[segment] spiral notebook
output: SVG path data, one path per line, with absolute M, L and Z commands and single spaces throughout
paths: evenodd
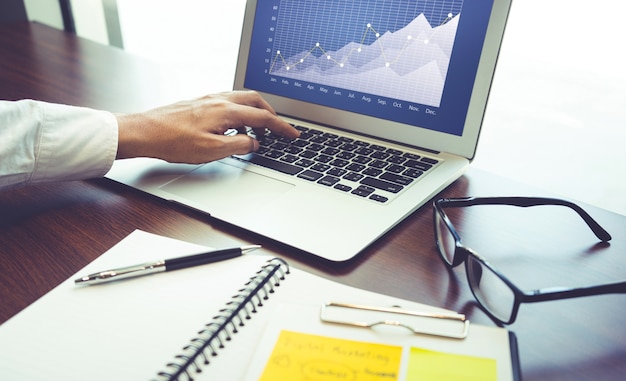
M 330 327 L 318 318 L 317 311 L 330 299 L 382 306 L 398 305 L 411 310 L 449 312 L 440 309 L 342 285 L 291 267 L 284 260 L 253 253 L 234 259 L 208 265 L 94 286 L 76 287 L 73 280 L 83 274 L 130 264 L 205 251 L 204 247 L 136 230 L 104 254 L 18 314 L 0 326 L 0 374 L 3 381 L 24 380 L 173 380 L 243 380 L 252 363 L 262 366 L 266 352 L 256 349 L 263 344 L 274 346 L 267 335 L 291 320 L 290 314 L 305 310 L 306 318 L 298 319 L 297 334 L 318 333 L 334 336 L 351 328 Z M 518 380 L 519 370 L 514 338 L 506 329 L 472 325 L 467 339 L 448 339 L 425 335 L 413 335 L 417 347 L 496 359 L 499 380 Z M 376 340 L 366 328 L 361 337 L 352 330 L 352 339 Z M 256 375 L 248 373 L 249 379 L 256 379 Z

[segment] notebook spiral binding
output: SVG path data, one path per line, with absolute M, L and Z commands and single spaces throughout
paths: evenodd
M 263 307 L 263 301 L 269 299 L 270 296 L 289 272 L 289 266 L 286 261 L 279 258 L 273 258 L 258 271 L 232 299 L 210 323 L 206 324 L 204 329 L 183 348 L 180 354 L 176 355 L 174 360 L 166 365 L 167 370 L 158 373 L 156 381 L 184 380 L 193 381 L 193 373 L 200 373 L 203 366 L 210 364 L 209 357 L 218 355 L 218 350 L 225 347 L 225 342 L 230 341 L 233 334 L 238 333 L 238 327 L 244 327 L 245 321 L 252 318 L 251 313 L 257 313 L 257 307 Z

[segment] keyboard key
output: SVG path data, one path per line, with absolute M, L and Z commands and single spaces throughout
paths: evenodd
M 347 151 L 343 151 L 339 153 L 335 156 L 338 158 L 346 160 L 350 160 L 356 156 L 356 154 L 352 152 Z
M 296 146 L 290 145 L 284 149 L 284 153 L 285 152 L 289 154 L 293 154 L 296 155 L 300 153 L 303 149 Z
M 339 182 L 340 180 L 339 178 L 332 176 L 327 176 L 329 175 L 325 176 L 318 181 L 318 183 L 327 186 L 332 186 Z
M 301 138 L 294 140 L 291 144 L 301 148 L 305 147 L 310 144 L 309 142 Z
M 348 170 L 354 172 L 359 172 L 366 168 L 365 165 L 360 164 L 356 163 L 353 163 L 346 166 L 347 171 Z
M 400 155 L 393 155 L 386 160 L 389 162 L 395 164 L 400 164 L 404 163 L 407 159 L 404 157 Z
M 406 168 L 406 167 L 399 165 L 393 164 L 386 168 L 386 170 L 389 172 L 396 173 L 402 173 Z
M 342 142 L 337 139 L 331 139 L 327 141 L 324 144 L 330 147 L 336 148 L 343 144 Z
M 408 160 L 405 164 L 405 166 L 417 169 L 424 171 L 426 171 L 433 167 L 432 166 L 432 165 L 420 161 L 412 160 Z
M 408 159 L 414 160 L 418 160 L 420 157 L 421 156 L 411 153 L 407 153 L 409 152 L 405 153 L 404 152 L 403 156 Z
M 306 147 L 308 151 L 309 150 L 310 150 L 318 152 L 325 148 L 324 147 L 322 144 L 314 143 L 312 143 Z
M 297 177 L 305 179 L 311 181 L 316 181 L 320 179 L 323 175 L 324 174 L 315 171 L 309 170 L 305 170 L 297 175 Z
M 349 172 L 351 173 L 346 174 L 343 178 L 350 181 L 357 182 L 364 178 L 365 176 L 362 174 L 353 172 Z
M 333 156 L 340 152 L 340 150 L 335 148 L 329 147 L 327 147 L 320 152 L 323 154 Z
M 374 168 L 369 168 L 365 169 L 362 173 L 369 176 L 376 177 L 383 173 L 384 172 L 380 169 Z
M 320 151 L 324 149 L 324 146 L 320 144 L 316 143 L 311 143 L 305 148 L 311 151 L 319 152 Z
M 371 177 L 367 177 L 361 180 L 361 184 L 387 191 L 393 193 L 397 193 L 401 191 L 404 187 L 398 184 L 383 180 Z
M 356 153 L 360 155 L 368 156 L 372 154 L 374 151 L 374 150 L 370 148 L 360 147 L 354 151 Z
M 385 152 L 380 151 L 376 151 L 370 156 L 376 159 L 383 160 L 391 156 L 390 154 Z
M 298 125 L 293 125 L 292 123 L 292 126 L 295 126 L 293 127 L 301 132 L 304 132 L 310 130 L 306 127 Z
M 283 150 L 288 146 L 288 144 L 283 142 L 275 142 L 269 146 L 271 149 L 276 150 L 282 151 Z
M 340 177 L 348 173 L 348 171 L 344 169 L 335 167 L 335 168 L 330 169 L 327 173 L 334 176 Z
M 403 176 L 394 173 L 388 172 L 381 174 L 379 178 L 383 180 L 387 180 L 401 185 L 406 186 L 410 184 L 414 181 L 414 178 Z
M 375 159 L 365 156 L 357 156 L 353 158 L 352 161 L 356 163 L 365 164 Z
M 276 159 L 284 155 L 284 152 L 280 151 L 272 150 L 270 150 L 264 154 L 264 156 Z
M 295 163 L 297 165 L 303 167 L 309 167 L 316 163 L 315 162 L 311 160 L 305 159 L 300 159 L 299 161 Z
M 328 164 L 338 167 L 344 167 L 350 163 L 346 160 L 340 159 L 336 159 L 332 161 Z
M 320 144 L 326 142 L 328 139 L 322 135 L 316 135 L 309 139 L 312 143 L 318 143 Z
M 265 153 L 269 152 L 269 148 L 262 146 L 256 151 L 256 154 L 261 155 L 265 154 Z
M 297 156 L 289 154 L 283 156 L 278 160 L 283 161 L 289 163 L 293 163 L 297 161 L 299 159 Z
M 283 173 L 291 175 L 295 175 L 301 172 L 303 168 L 298 166 L 282 162 L 261 156 L 259 155 L 254 154 L 248 155 L 246 161 L 265 167 L 273 169 Z
M 420 160 L 429 164 L 436 165 L 439 161 L 435 159 L 424 157 Z
M 331 166 L 326 164 L 321 163 L 317 163 L 311 167 L 311 169 L 320 172 L 325 172 L 331 168 Z
M 372 194 L 369 198 L 369 199 L 383 203 L 389 200 L 388 198 L 377 194 Z
M 311 159 L 317 156 L 318 155 L 317 152 L 312 151 L 308 150 L 304 150 L 298 155 L 300 156 L 307 159 Z
M 307 131 L 303 132 L 301 132 L 299 139 L 305 140 L 305 141 L 310 139 L 314 136 L 311 132 Z
M 346 143 L 339 147 L 341 150 L 348 151 L 353 151 L 357 149 L 359 147 L 355 144 L 351 143 Z
M 385 161 L 380 160 L 376 160 L 370 163 L 369 164 L 370 167 L 381 169 L 387 166 L 389 164 Z
M 359 186 L 358 188 L 354 189 L 351 193 L 362 197 L 366 197 L 373 193 L 375 190 L 374 188 L 366 186 Z
M 327 163 L 333 160 L 333 157 L 329 155 L 321 154 L 314 158 L 315 161 L 323 163 Z
M 353 189 L 349 186 L 342 184 L 336 184 L 333 188 L 346 192 L 348 192 L 352 190 Z
M 408 176 L 413 178 L 417 178 L 423 174 L 425 172 L 415 169 L 410 168 L 403 172 L 403 175 Z

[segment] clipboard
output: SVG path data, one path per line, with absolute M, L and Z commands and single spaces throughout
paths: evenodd
M 503 328 L 473 324 L 462 314 L 436 308 L 425 307 L 408 301 L 400 306 L 394 305 L 387 307 L 378 300 L 360 299 L 363 304 L 334 302 L 310 303 L 281 303 L 274 312 L 256 349 L 256 354 L 248 365 L 245 381 L 260 380 L 288 379 L 296 374 L 274 374 L 281 366 L 288 372 L 297 371 L 300 378 L 314 374 L 342 374 L 349 375 L 348 379 L 361 380 L 368 371 L 387 375 L 389 380 L 407 381 L 426 374 L 433 379 L 467 379 L 448 374 L 442 376 L 441 371 L 459 371 L 466 375 L 482 377 L 486 368 L 490 374 L 481 380 L 516 381 L 521 380 L 517 343 L 514 334 Z M 392 360 L 395 365 L 391 368 L 377 368 L 376 360 L 381 358 Z

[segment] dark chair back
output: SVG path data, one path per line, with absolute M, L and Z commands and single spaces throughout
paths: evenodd
M 9 23 L 28 20 L 25 6 L 23 0 L 2 0 L 0 3 L 0 24 L 5 23 Z
M 24 21 L 28 21 L 28 17 L 25 5 L 23 0 L 0 0 L 0 24 Z M 70 0 L 59 0 L 59 7 L 62 17 L 64 30 L 71 33 L 76 33 L 73 15 L 71 8 Z

